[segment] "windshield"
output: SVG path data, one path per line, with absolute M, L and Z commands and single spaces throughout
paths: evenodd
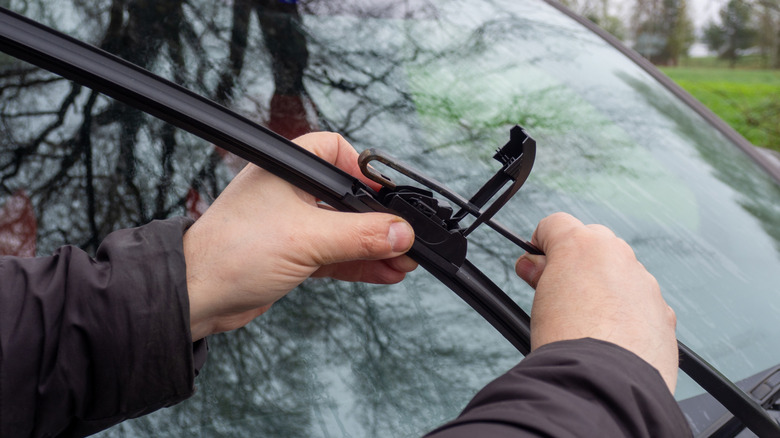
M 555 211 L 568 211 L 584 221 L 606 224 L 634 247 L 640 261 L 657 277 L 667 300 L 678 314 L 678 337 L 734 381 L 779 363 L 777 323 L 780 276 L 780 189 L 746 155 L 626 57 L 586 29 L 542 1 L 295 1 L 11 1 L 10 8 L 107 50 L 230 107 L 290 138 L 315 129 L 341 132 L 357 149 L 381 148 L 469 197 L 498 169 L 492 153 L 508 140 L 510 127 L 520 123 L 537 142 L 536 164 L 527 183 L 496 218 L 529 239 L 538 220 Z M 521 359 L 513 347 L 449 290 L 423 271 L 397 286 L 371 286 L 315 281 L 305 284 L 244 330 L 211 338 L 211 354 L 191 401 L 105 432 L 106 436 L 188 435 L 359 436 L 417 436 L 456 415 L 479 388 Z M 241 165 L 240 161 L 196 138 L 102 96 L 2 55 L 0 66 L 0 249 L 20 254 L 46 254 L 67 242 L 91 250 L 112 230 L 175 215 L 199 216 Z M 523 252 L 490 230 L 478 230 L 470 239 L 469 258 L 528 311 L 534 292 L 514 276 L 513 261 Z M 683 399 L 702 391 L 691 381 L 682 377 L 676 395 Z

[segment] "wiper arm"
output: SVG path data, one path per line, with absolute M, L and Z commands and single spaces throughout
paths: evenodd
M 399 212 L 388 206 L 395 200 L 412 201 L 424 210 L 436 209 L 428 193 L 415 188 L 405 193 L 377 193 L 355 178 L 275 133 L 215 103 L 119 58 L 0 7 L 0 50 L 131 105 L 215 144 L 271 172 L 342 211 L 362 212 L 377 211 L 405 215 L 420 216 L 420 211 Z M 409 254 L 422 266 L 474 308 L 524 355 L 530 352 L 530 317 L 496 285 L 465 258 L 465 241 L 470 229 L 462 230 L 455 226 L 467 213 L 476 216 L 474 223 L 496 223 L 490 219 L 498 208 L 481 211 L 481 207 L 497 192 L 495 188 L 510 180 L 524 182 L 533 160 L 532 149 L 525 149 L 514 156 L 519 159 L 525 153 L 525 164 L 520 160 L 513 166 L 502 159 L 504 175 L 497 175 L 466 203 L 475 206 L 476 211 L 466 208 L 446 219 L 451 222 L 435 232 L 462 240 L 463 249 L 453 253 L 444 253 L 431 232 L 421 229 Z M 757 403 L 684 345 L 679 343 L 682 369 L 759 436 L 780 436 L 780 427 Z M 496 202 L 503 204 L 520 185 L 512 185 Z
M 754 384 L 748 392 L 754 397 L 763 408 L 773 413 L 774 418 L 780 419 L 780 366 L 776 366 L 766 372 L 759 382 Z M 698 435 L 697 438 L 708 437 L 729 438 L 737 436 L 745 427 L 731 412 L 726 412 Z

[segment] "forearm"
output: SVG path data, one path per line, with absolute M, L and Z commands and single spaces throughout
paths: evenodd
M 106 238 L 93 260 L 80 250 L 70 247 L 61 248 L 54 256 L 32 259 L 4 258 L 0 260 L 0 344 L 2 352 L 0 363 L 0 423 L 2 436 L 35 436 L 63 433 L 70 436 L 86 435 L 119 422 L 181 401 L 192 394 L 194 377 L 193 348 L 190 339 L 185 267 L 181 246 L 182 233 L 188 222 L 174 220 L 156 222 L 140 228 L 116 232 Z
M 567 437 L 587 436 L 632 437 L 690 437 L 691 433 L 682 413 L 657 370 L 634 354 L 616 345 L 590 339 L 552 343 L 532 353 L 517 366 L 490 384 L 475 397 L 457 419 L 432 433 L 430 438 L 450 438 L 478 436 L 511 437 L 533 437 L 544 436 Z

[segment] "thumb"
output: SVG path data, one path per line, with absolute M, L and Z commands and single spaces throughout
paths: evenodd
M 530 254 L 526 253 L 518 259 L 515 266 L 517 275 L 532 287 L 536 289 L 539 280 L 546 265 L 546 256 Z
M 381 213 L 346 213 L 323 210 L 319 210 L 322 214 L 318 215 L 317 238 L 312 240 L 315 262 L 320 265 L 325 265 L 356 260 L 377 260 L 397 257 L 408 251 L 414 243 L 414 232 L 411 226 L 401 218 L 393 215 Z

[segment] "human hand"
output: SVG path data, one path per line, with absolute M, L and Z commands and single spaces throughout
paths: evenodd
M 380 213 L 342 213 L 318 205 L 314 197 L 251 163 L 239 173 L 201 218 L 196 221 L 184 236 L 184 252 L 186 261 L 192 337 L 193 341 L 211 334 L 240 328 L 269 309 L 271 305 L 310 276 L 329 277 L 342 280 L 389 284 L 401 281 L 406 273 L 416 268 L 417 264 L 403 254 L 411 248 L 414 238 L 412 227 L 399 217 Z M 340 135 L 331 133 L 313 133 L 297 138 L 296 143 L 372 186 L 377 185 L 362 176 L 357 163 L 358 154 Z
M 604 226 L 584 224 L 570 215 L 558 213 L 541 220 L 531 241 L 544 252 L 547 256 L 523 255 L 516 263 L 516 273 L 536 290 L 531 314 L 531 345 L 532 351 L 546 344 L 558 341 L 589 337 L 614 343 L 634 353 L 652 365 L 660 372 L 670 391 L 674 392 L 677 378 L 678 356 L 675 332 L 676 315 L 663 299 L 658 283 L 637 259 L 629 245 Z

